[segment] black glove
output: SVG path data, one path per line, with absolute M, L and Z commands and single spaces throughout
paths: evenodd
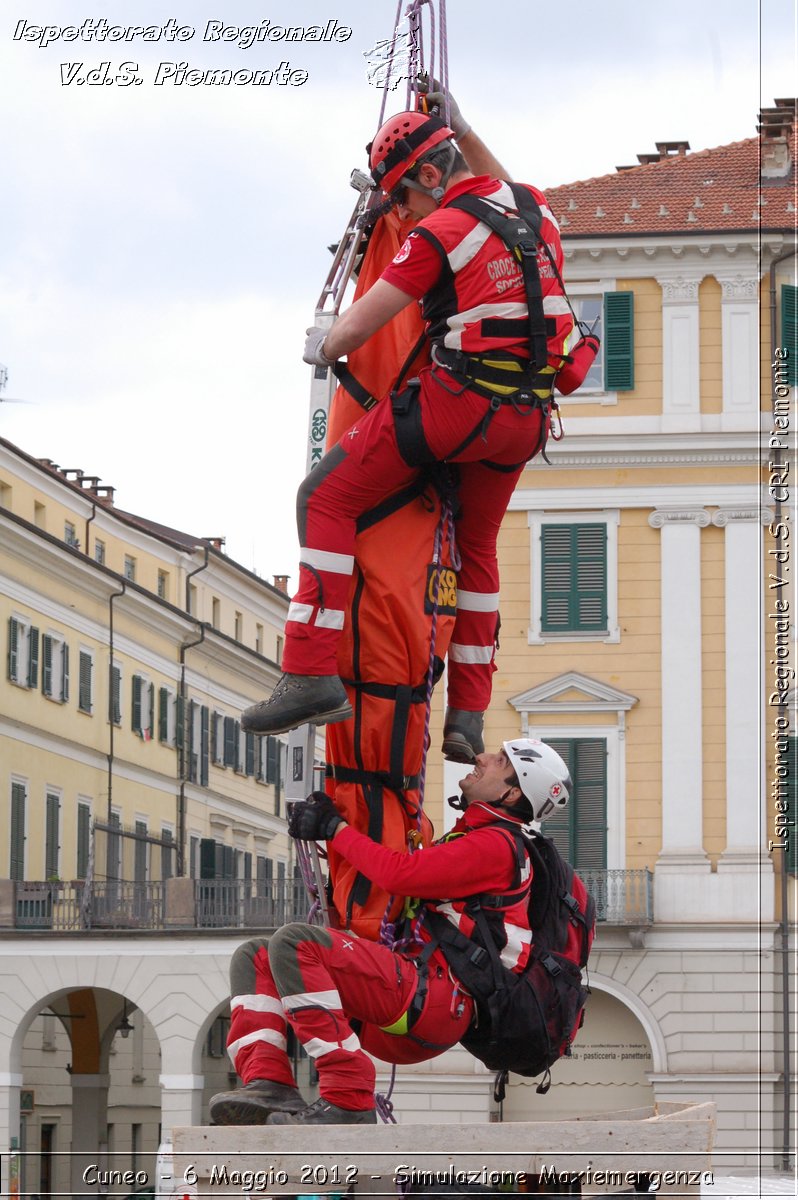
M 288 825 L 288 834 L 295 839 L 305 841 L 329 841 L 334 835 L 339 826 L 346 823 L 337 811 L 330 797 L 325 793 L 316 790 L 305 800 L 292 805 Z

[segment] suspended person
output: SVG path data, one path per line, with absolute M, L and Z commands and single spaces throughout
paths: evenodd
M 420 301 L 432 362 L 414 379 L 404 380 L 345 434 L 300 486 L 297 503 L 301 581 L 288 611 L 282 664 L 284 672 L 271 696 L 244 711 L 241 727 L 258 734 L 277 734 L 309 721 L 319 724 L 345 719 L 352 714 L 346 691 L 337 673 L 336 650 L 343 624 L 354 559 L 356 519 L 410 481 L 429 463 L 457 463 L 459 483 L 456 535 L 460 559 L 456 622 L 449 650 L 448 705 L 444 727 L 443 754 L 454 761 L 471 762 L 483 749 L 483 716 L 490 700 L 499 622 L 499 580 L 496 545 L 503 515 L 526 463 L 545 446 L 553 388 L 569 393 L 583 380 L 598 350 L 598 338 L 584 336 L 568 355 L 565 346 L 574 325 L 561 277 L 563 258 L 558 226 L 542 192 L 529 185 L 507 183 L 488 174 L 474 175 L 454 140 L 458 135 L 468 147 L 472 166 L 499 166 L 450 101 L 453 128 L 437 116 L 412 111 L 396 114 L 381 127 L 369 149 L 372 177 L 401 215 L 419 221 L 381 278 L 327 330 L 309 330 L 304 361 L 326 368 L 363 344 L 407 305 Z
M 375 1124 L 375 1067 L 365 1051 L 391 1063 L 417 1063 L 441 1054 L 464 1037 L 474 1014 L 474 1002 L 454 978 L 441 949 L 421 920 L 417 940 L 398 952 L 352 933 L 299 923 L 284 925 L 271 939 L 253 938 L 238 948 L 231 959 L 231 1020 L 227 1049 L 244 1086 L 210 1099 L 210 1119 L 215 1124 Z M 489 928 L 504 965 L 513 972 L 523 972 L 531 955 L 532 939 L 527 904 L 532 875 L 528 852 L 520 861 L 516 840 L 506 828 L 540 819 L 567 803 L 573 785 L 563 759 L 543 741 L 523 738 L 504 743 L 499 753 L 480 753 L 473 771 L 460 782 L 462 815 L 444 840 L 414 854 L 393 851 L 347 825 L 324 792 L 294 805 L 288 828 L 292 837 L 306 841 L 334 841 L 336 850 L 381 888 L 403 897 L 446 895 L 446 900 L 423 900 L 423 908 L 440 913 L 468 937 L 481 937 L 466 909 L 466 899 L 481 892 Z M 287 1023 L 312 1059 L 319 1073 L 320 1099 L 309 1105 L 298 1090 L 286 1046 Z

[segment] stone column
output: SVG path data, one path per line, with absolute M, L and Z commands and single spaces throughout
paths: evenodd
M 177 1126 L 189 1126 L 201 1124 L 204 1075 L 161 1074 L 160 1079 L 162 1094 L 161 1098 L 162 1112 L 161 1120 L 163 1141 L 171 1140 L 171 1130 Z
M 657 281 L 662 288 L 663 352 L 663 408 L 662 425 L 663 431 L 678 430 L 682 432 L 698 431 L 700 427 L 699 316 L 698 291 L 702 276 L 689 278 L 679 275 L 658 277 Z
M 73 1073 L 71 1077 L 72 1097 L 72 1135 L 70 1165 L 70 1181 L 73 1196 L 77 1196 L 89 1190 L 83 1180 L 84 1171 L 91 1163 L 102 1167 L 114 1168 L 117 1164 L 104 1162 L 104 1152 L 107 1147 L 107 1108 L 110 1079 L 109 1074 L 87 1074 Z
M 761 612 L 762 523 L 769 519 L 767 513 L 754 506 L 737 509 L 719 509 L 713 516 L 713 524 L 725 530 L 726 792 L 726 847 L 718 862 L 718 881 L 723 894 L 723 907 L 728 919 L 773 921 L 774 887 L 772 862 L 766 851 L 766 823 L 762 798 L 766 793 L 762 712 L 764 646 Z
M 722 359 L 723 429 L 757 429 L 759 424 L 759 356 L 760 352 L 759 337 L 758 278 L 754 275 L 744 275 L 739 272 L 733 274 L 715 273 L 722 290 Z
M 702 653 L 700 529 L 710 524 L 710 515 L 703 509 L 658 509 L 649 516 L 649 525 L 661 530 L 661 687 L 662 709 L 662 848 L 655 870 L 655 910 L 658 920 L 696 919 L 703 910 L 703 883 L 690 877 L 709 875 L 711 865 L 703 848 L 702 741 Z

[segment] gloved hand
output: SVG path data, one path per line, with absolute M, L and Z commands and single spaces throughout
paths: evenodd
M 594 361 L 600 347 L 600 340 L 596 334 L 588 334 L 580 339 L 568 352 L 568 360 L 558 372 L 556 378 L 556 388 L 562 395 L 569 395 L 579 387 L 587 375 Z
M 288 825 L 288 833 L 293 839 L 305 841 L 329 841 L 334 835 L 339 826 L 346 823 L 337 811 L 330 797 L 325 793 L 316 790 L 305 800 L 292 805 Z
M 425 93 L 430 107 L 437 106 L 440 110 L 441 117 L 445 119 L 447 98 L 449 107 L 449 124 L 457 138 L 462 137 L 471 131 L 471 127 L 463 117 L 458 105 L 450 91 L 448 93 L 435 78 L 425 81 L 419 80 L 418 88 L 420 92 Z
M 307 336 L 303 356 L 303 361 L 309 364 L 325 367 L 331 366 L 335 360 L 328 358 L 324 351 L 324 342 L 329 330 L 316 327 L 312 327 L 306 330 Z

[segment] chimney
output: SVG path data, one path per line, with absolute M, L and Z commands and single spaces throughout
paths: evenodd
M 223 553 L 226 542 L 226 537 L 208 537 L 204 539 L 214 550 L 220 553 Z
M 288 583 L 289 575 L 273 575 L 273 585 L 276 589 L 285 594 L 288 595 Z
M 690 148 L 689 140 L 678 140 L 676 141 L 670 141 L 656 142 L 655 145 L 662 158 L 675 157 L 684 157 Z
M 774 107 L 760 110 L 757 131 L 760 136 L 761 179 L 781 180 L 790 175 L 792 167 L 791 143 L 797 103 L 795 97 L 786 99 L 776 99 Z

